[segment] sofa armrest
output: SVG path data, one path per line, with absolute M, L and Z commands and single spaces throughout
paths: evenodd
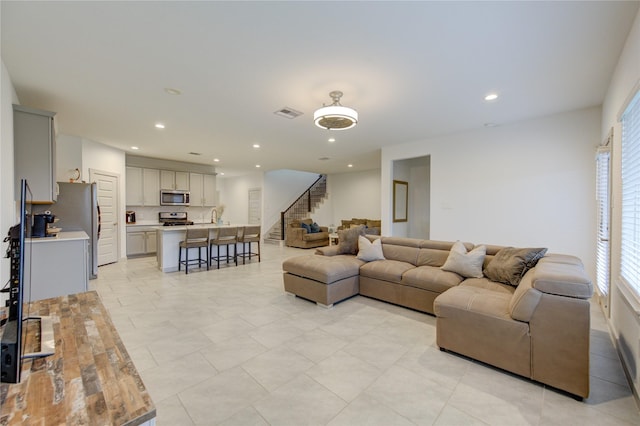
M 532 271 L 533 273 L 531 279 L 533 288 L 544 293 L 568 297 L 583 299 L 589 299 L 593 294 L 593 285 L 581 264 L 558 263 L 552 262 L 540 262 Z

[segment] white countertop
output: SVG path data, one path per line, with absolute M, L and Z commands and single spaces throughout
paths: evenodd
M 83 231 L 69 231 L 65 232 L 63 231 L 58 233 L 56 237 L 27 238 L 26 243 L 32 242 L 35 243 L 47 243 L 63 241 L 80 240 L 88 240 L 89 236 Z
M 240 227 L 249 226 L 251 225 L 243 224 L 219 225 L 211 223 L 195 223 L 194 225 L 174 226 L 158 226 L 154 229 L 166 232 L 185 231 L 186 229 L 201 228 L 213 229 L 235 227 Z

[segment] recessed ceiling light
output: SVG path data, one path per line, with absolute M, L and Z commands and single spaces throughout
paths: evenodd
M 260 147 L 260 145 L 258 144 L 253 144 L 252 147 L 256 149 L 259 149 Z
M 139 147 L 135 146 L 131 146 L 131 149 L 134 150 L 139 150 Z
M 333 138 L 329 138 L 328 141 L 328 142 L 332 143 L 336 141 L 336 139 L 332 137 Z
M 262 167 L 258 164 L 254 167 L 258 168 Z
M 174 95 L 181 95 L 182 93 L 179 89 L 171 88 L 165 88 L 164 90 L 167 94 Z
M 214 158 L 213 160 L 214 162 L 218 162 L 221 160 L 218 158 Z
M 486 122 L 488 123 L 484 123 L 484 127 L 497 127 L 498 125 L 498 124 L 491 122 Z
M 485 101 L 492 101 L 497 99 L 498 98 L 498 94 L 494 93 L 489 93 L 491 94 L 488 94 L 484 97 Z
M 352 168 L 353 166 L 353 164 L 348 164 L 348 166 L 346 167 Z
M 165 127 L 166 126 L 162 123 L 157 123 L 156 122 L 155 127 L 159 129 L 164 129 Z
M 223 176 L 225 173 L 224 172 L 220 172 L 219 175 Z

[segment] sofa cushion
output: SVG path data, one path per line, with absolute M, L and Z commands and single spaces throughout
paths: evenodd
M 315 241 L 324 240 L 326 239 L 328 244 L 328 233 L 326 232 L 319 232 L 315 233 L 308 233 L 303 235 L 303 241 Z
M 315 222 L 314 222 L 310 225 L 310 229 L 311 233 L 316 233 L 320 232 L 320 226 Z
M 355 255 L 358 251 L 358 237 L 364 234 L 364 225 L 363 225 L 345 230 L 338 231 L 339 245 L 339 254 L 351 254 Z
M 495 291 L 500 293 L 513 294 L 515 290 L 513 286 L 497 282 L 492 281 L 485 277 L 481 278 L 469 278 L 462 281 L 461 286 L 469 286 L 479 288 L 483 288 L 489 290 Z
M 463 243 L 458 240 L 452 247 L 445 263 L 441 268 L 446 271 L 454 272 L 464 277 L 473 278 L 479 278 L 483 277 L 482 267 L 486 253 L 486 246 L 479 246 L 468 252 Z
M 547 250 L 546 248 L 523 248 L 505 247 L 496 253 L 494 257 L 484 270 L 484 275 L 491 280 L 517 286 L 524 275 L 527 271 L 535 266 L 539 259 L 543 257 Z
M 406 262 L 386 259 L 381 261 L 372 262 L 364 264 L 360 269 L 360 275 L 364 277 L 368 277 L 396 283 L 401 283 L 403 275 L 406 271 L 414 268 L 414 265 Z
M 530 321 L 541 298 L 542 293 L 532 287 L 532 277 L 535 271 L 536 270 L 529 270 L 522 279 L 515 291 L 513 296 L 510 301 L 509 308 L 512 318 L 519 321 L 528 322 Z
M 372 242 L 367 238 L 363 236 L 358 236 L 358 246 L 359 250 L 357 256 L 357 258 L 366 262 L 385 259 L 383 253 L 382 249 L 381 240 L 377 239 Z
M 437 293 L 441 293 L 449 289 L 458 285 L 462 282 L 463 278 L 456 273 L 443 270 L 438 267 L 430 266 L 421 266 L 407 270 L 402 277 L 402 284 L 426 290 L 432 291 Z

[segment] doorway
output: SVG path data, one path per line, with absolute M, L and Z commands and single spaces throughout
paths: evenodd
M 261 188 L 250 188 L 248 191 L 248 224 L 254 224 L 259 225 L 261 222 L 261 210 L 262 206 L 261 199 L 262 201 L 261 195 L 262 193 Z
M 97 183 L 97 191 L 98 203 L 100 214 L 100 234 L 97 245 L 98 257 L 98 266 L 116 262 L 119 257 L 119 222 L 118 218 L 119 194 L 119 174 L 91 169 L 89 169 L 90 181 Z

